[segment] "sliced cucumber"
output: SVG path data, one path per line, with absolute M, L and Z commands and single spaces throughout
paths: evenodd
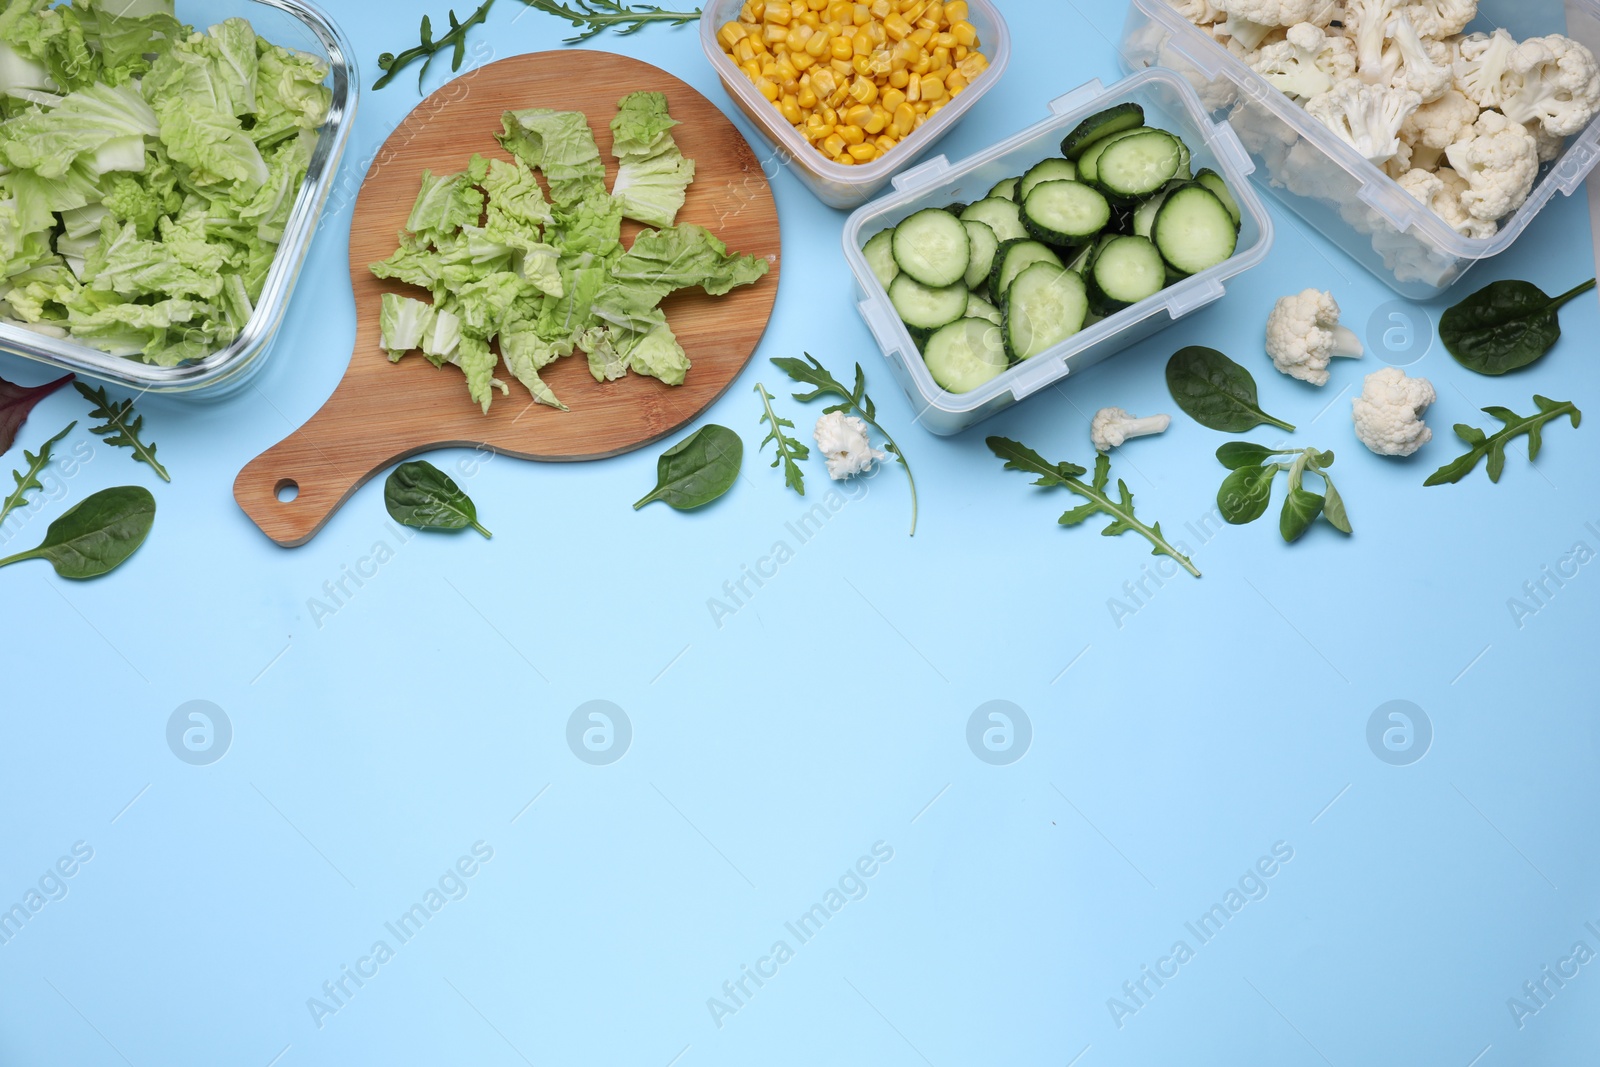
M 1092 270 L 1087 273 L 1087 292 L 1091 309 L 1102 315 L 1108 315 L 1138 302 L 1159 292 L 1166 285 L 1166 266 L 1160 254 L 1148 239 L 1138 236 L 1117 236 L 1108 242 L 1095 258 Z
M 992 269 L 995 256 L 1000 244 L 999 239 L 987 224 L 973 220 L 965 220 L 962 225 L 967 229 L 970 245 L 970 261 L 964 280 L 969 289 L 977 289 L 986 281 Z
M 1242 215 L 1238 204 L 1223 178 L 1215 172 L 1204 167 L 1195 177 L 1196 181 L 1217 196 L 1234 221 L 1236 228 L 1241 223 Z
M 892 250 L 894 259 L 901 271 L 923 285 L 932 288 L 940 288 L 959 282 L 965 276 L 970 260 L 970 241 L 963 223 L 954 215 L 942 209 L 926 209 L 912 215 L 901 222 L 894 231 Z
M 1141 126 L 1112 133 L 1091 144 L 1085 148 L 1083 153 L 1076 162 L 1079 170 L 1079 181 L 1094 182 L 1097 177 L 1097 166 L 1099 157 L 1107 147 L 1119 140 L 1135 134 L 1147 132 L 1159 132 L 1150 127 Z
M 964 318 L 938 330 L 928 341 L 924 349 L 924 358 L 931 376 L 941 388 L 954 393 L 969 392 L 998 376 L 1006 369 L 1008 362 L 1000 326 L 981 318 Z
M 969 296 L 968 288 L 959 280 L 950 285 L 942 287 L 925 286 L 906 273 L 901 273 L 890 286 L 889 295 L 892 304 L 902 320 L 909 327 L 926 330 L 933 330 L 955 321 L 965 314 Z
M 1193 274 L 1225 261 L 1233 254 L 1237 243 L 1238 231 L 1231 216 L 1219 198 L 1202 184 L 1192 182 L 1181 185 L 1168 194 L 1156 213 L 1152 226 L 1151 239 L 1169 267 L 1180 275 Z
M 893 229 L 887 229 L 880 232 L 866 242 L 863 248 L 863 254 L 870 268 L 880 284 L 886 292 L 900 270 L 894 260 L 892 251 Z
M 986 194 L 986 198 L 996 198 L 1010 200 L 1017 200 L 1016 191 L 1021 178 L 1016 177 L 1005 179 L 998 183 Z
M 1174 136 L 1177 141 L 1180 149 L 1179 167 L 1175 177 L 1185 180 L 1192 179 L 1191 163 L 1192 159 L 1190 150 L 1183 140 Z
M 974 293 L 969 299 L 965 317 L 984 319 L 998 326 L 1003 324 L 1003 317 L 1000 309 L 990 302 Z
M 1031 238 L 1003 243 L 996 256 L 994 269 L 990 281 L 990 290 L 1003 300 L 1015 278 L 1025 269 L 1035 264 L 1044 263 L 1060 267 L 1062 263 L 1058 254 L 1046 244 Z
M 1170 185 L 1143 200 L 1135 207 L 1132 218 L 1132 234 L 1149 239 L 1155 215 L 1174 185 Z
M 1142 126 L 1144 122 L 1143 108 L 1136 103 L 1126 102 L 1101 111 L 1083 120 L 1066 136 L 1061 145 L 1061 154 L 1070 160 L 1077 160 L 1091 144 L 1112 134 Z
M 1110 194 L 1129 200 L 1150 196 L 1178 174 L 1182 154 L 1180 141 L 1163 131 L 1151 131 L 1121 139 L 1108 146 L 1099 156 L 1096 169 L 1096 184 Z
M 1068 269 L 1080 274 L 1085 274 L 1092 260 L 1095 245 L 1087 244 L 1077 251 L 1072 260 L 1066 264 Z
M 1002 242 L 1026 238 L 1028 234 L 1022 220 L 1020 206 L 1012 200 L 998 197 L 990 197 L 970 205 L 962 214 L 962 221 L 977 221 L 988 225 Z
M 1085 282 L 1081 276 L 1060 266 L 1037 262 L 1020 273 L 1012 283 L 1007 293 L 1004 310 L 1005 319 L 1004 340 L 1008 357 L 1017 360 L 1025 360 L 1038 355 L 1080 331 L 1089 310 Z
M 959 218 L 961 214 L 968 205 L 966 203 L 956 202 L 946 206 L 941 209 Z
M 1105 197 L 1090 186 L 1076 181 L 1057 181 L 1040 182 L 1027 196 L 1023 205 L 1024 224 L 1035 237 L 1048 243 L 1068 247 L 1091 242 L 1111 221 L 1111 208 Z
M 1072 162 L 1061 158 L 1047 158 L 1029 170 L 1020 180 L 1015 191 L 1015 199 L 1019 202 L 1025 202 L 1029 193 L 1040 184 L 1047 181 L 1066 180 L 1075 180 L 1077 176 L 1077 168 Z

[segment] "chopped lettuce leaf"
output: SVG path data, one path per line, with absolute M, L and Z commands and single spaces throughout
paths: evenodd
M 613 133 L 613 153 L 621 164 L 611 195 L 621 203 L 624 216 L 655 226 L 671 226 L 685 201 L 687 189 L 695 174 L 695 164 L 683 156 L 670 132 L 678 123 L 668 115 L 665 95 L 658 92 L 637 92 L 623 98 L 611 126 Z
M 652 156 L 662 151 L 672 140 L 669 130 L 681 124 L 669 115 L 665 94 L 658 92 L 635 92 L 619 100 L 617 113 L 609 123 L 613 134 L 613 154 L 621 161 Z
M 473 400 L 479 403 L 484 414 L 488 413 L 493 397 L 493 390 L 497 388 L 504 394 L 509 392 L 509 386 L 493 377 L 493 372 L 498 363 L 498 358 L 491 350 L 487 342 L 472 334 L 466 333 L 461 336 L 458 350 L 454 358 L 450 360 L 462 369 L 466 376 L 469 392 Z
M 95 152 L 111 140 L 132 135 L 155 136 L 161 128 L 156 113 L 139 93 L 131 88 L 95 84 L 66 95 L 59 106 L 47 111 L 34 108 L 0 124 L 0 155 L 11 168 L 31 170 L 41 178 L 58 179 L 65 176 L 80 156 Z
M 606 194 L 604 165 L 586 117 L 580 113 L 538 108 L 505 112 L 500 143 L 530 167 L 543 172 L 556 205 L 565 207 Z
M 424 234 L 435 231 L 447 235 L 465 226 L 476 226 L 484 212 L 484 194 L 472 185 L 465 174 L 436 176 L 424 170 L 420 191 L 405 227 L 413 233 Z
M 446 308 L 436 306 L 432 324 L 424 331 L 421 343 L 421 351 L 437 366 L 454 359 L 459 349 L 462 335 L 460 318 Z
M 406 354 L 421 347 L 423 337 L 433 324 L 434 308 L 425 302 L 391 293 L 384 293 L 381 300 L 380 326 L 382 347 L 391 362 L 396 362 Z

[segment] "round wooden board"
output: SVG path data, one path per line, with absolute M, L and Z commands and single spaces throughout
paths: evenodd
M 353 215 L 349 258 L 357 315 L 355 353 L 335 393 L 301 429 L 248 464 L 235 480 L 235 500 L 268 537 L 286 548 L 306 543 L 359 486 L 399 459 L 442 446 L 481 446 L 519 458 L 562 461 L 608 458 L 660 440 L 699 417 L 729 386 L 750 359 L 769 321 L 778 288 L 780 241 L 776 206 L 762 168 L 742 135 L 722 113 L 692 87 L 652 65 L 614 54 L 575 50 L 529 54 L 495 62 L 452 81 L 424 101 L 394 131 L 370 168 Z M 533 403 L 527 391 L 501 368 L 512 393 L 497 397 L 487 417 L 470 398 L 459 369 L 436 369 L 418 354 L 391 365 L 380 348 L 379 306 L 385 290 L 426 297 L 424 292 L 373 277 L 367 266 L 392 254 L 419 189 L 422 172 L 451 173 L 465 169 L 474 153 L 511 159 L 495 140 L 505 111 L 538 106 L 587 114 L 606 165 L 608 188 L 616 175 L 609 123 L 622 96 L 641 89 L 665 92 L 671 115 L 682 122 L 673 135 L 698 172 L 677 222 L 703 225 L 735 251 L 769 259 L 772 270 L 758 282 L 713 299 L 697 288 L 673 294 L 662 307 L 693 365 L 682 387 L 631 374 L 609 384 L 594 381 L 581 354 L 558 361 L 541 375 L 571 410 L 564 412 Z M 283 503 L 278 491 L 292 483 L 299 494 Z M 624 244 L 642 227 L 625 221 Z

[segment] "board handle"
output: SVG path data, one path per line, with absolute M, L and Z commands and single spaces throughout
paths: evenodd
M 246 515 L 273 541 L 284 548 L 304 545 L 329 521 L 337 509 L 364 483 L 408 450 L 372 442 L 352 450 L 349 437 L 336 432 L 341 419 L 334 398 L 290 436 L 259 455 L 243 468 L 234 482 L 234 498 Z M 323 446 L 332 439 L 343 441 L 337 448 Z

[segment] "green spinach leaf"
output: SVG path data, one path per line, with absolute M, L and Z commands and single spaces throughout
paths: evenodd
M 1237 468 L 1224 480 L 1217 494 L 1218 507 L 1226 522 L 1236 525 L 1248 524 L 1261 517 L 1269 506 L 1274 480 L 1282 467 L 1278 463 L 1254 467 L 1246 466 Z
M 1470 447 L 1466 453 L 1441 467 L 1428 477 L 1423 485 L 1428 486 L 1458 482 L 1476 468 L 1480 460 L 1488 457 L 1487 472 L 1492 482 L 1498 482 L 1505 463 L 1505 450 L 1510 441 L 1522 434 L 1527 434 L 1529 461 L 1536 459 L 1542 444 L 1542 429 L 1545 424 L 1567 414 L 1574 429 L 1580 425 L 1582 414 L 1571 401 L 1557 402 L 1536 394 L 1533 399 L 1539 410 L 1535 415 L 1520 416 L 1504 407 L 1494 406 L 1480 409 L 1504 423 L 1503 429 L 1489 436 L 1483 430 L 1464 424 L 1456 424 L 1454 429 L 1458 437 Z
M 49 526 L 44 541 L 35 549 L 0 559 L 0 567 L 30 559 L 44 559 L 50 562 L 60 577 L 77 580 L 94 578 L 113 570 L 131 556 L 143 543 L 152 527 L 156 508 L 155 498 L 141 486 L 121 486 L 97 492 L 71 508 Z
M 1258 405 L 1256 384 L 1249 371 L 1217 350 L 1201 346 L 1190 346 L 1180 350 L 1171 357 L 1166 368 L 1166 380 L 1172 396 L 1180 408 L 1202 425 L 1215 430 L 1232 433 L 1244 432 L 1262 424 L 1271 424 L 1289 432 L 1295 430 L 1294 426 L 1265 413 Z
M 0 505 L 0 526 L 4 523 L 8 515 L 25 501 L 27 492 L 44 488 L 37 478 L 52 461 L 52 449 L 77 425 L 75 420 L 57 435 L 44 443 L 37 455 L 23 451 L 25 470 L 12 472 L 17 487 Z
M 1453 357 L 1466 368 L 1485 375 L 1500 375 L 1531 364 L 1543 357 L 1561 336 L 1558 312 L 1564 304 L 1597 286 L 1594 278 L 1554 299 L 1529 282 L 1514 280 L 1495 281 L 1443 312 L 1439 325 L 1439 337 Z
M 493 535 L 479 523 L 475 504 L 448 475 L 427 461 L 412 461 L 403 464 L 389 475 L 385 484 L 385 502 L 388 513 L 399 523 L 421 529 L 458 530 L 470 527 L 488 539 Z
M 738 434 L 726 427 L 710 423 L 661 455 L 658 461 L 658 483 L 654 490 L 633 505 L 635 510 L 655 501 L 661 501 L 678 510 L 689 510 L 700 507 L 720 497 L 730 489 L 738 477 L 742 462 L 743 444 Z
M 1218 460 L 1230 470 L 1234 470 L 1264 464 L 1271 456 L 1291 454 L 1294 450 L 1272 450 L 1263 445 L 1244 441 L 1230 441 L 1219 447 L 1216 453 Z

